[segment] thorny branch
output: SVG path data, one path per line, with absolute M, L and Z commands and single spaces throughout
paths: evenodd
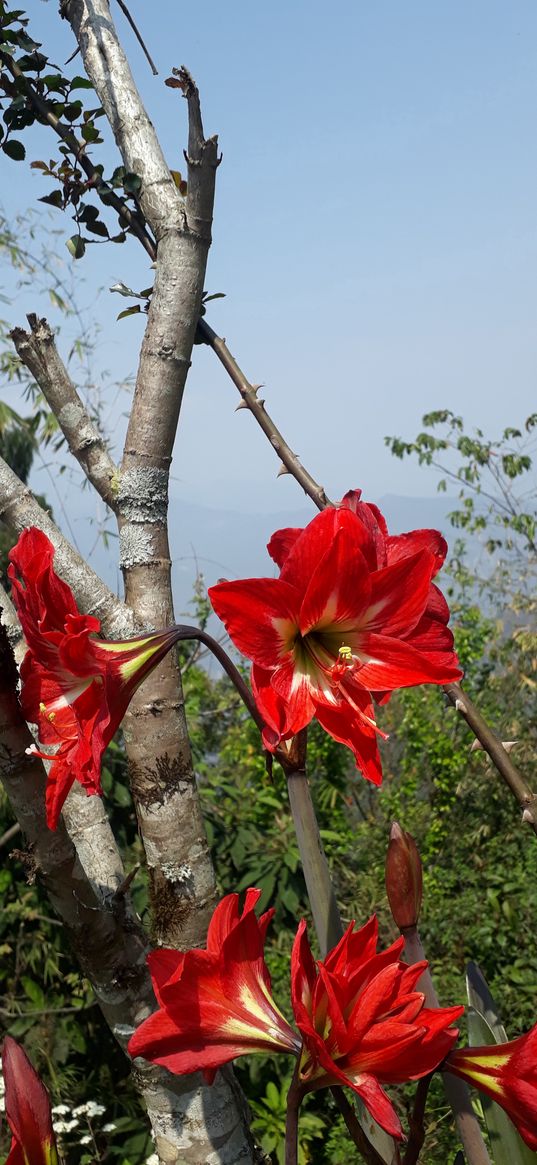
M 331 503 L 324 490 L 301 464 L 296 454 L 292 451 L 265 408 L 265 401 L 256 396 L 261 385 L 254 385 L 250 383 L 231 354 L 224 340 L 217 335 L 204 318 L 200 318 L 198 325 L 198 333 L 203 342 L 212 348 L 241 394 L 242 402 L 237 408 L 248 408 L 268 438 L 282 464 L 280 474 L 287 473 L 291 474 L 320 511 Z

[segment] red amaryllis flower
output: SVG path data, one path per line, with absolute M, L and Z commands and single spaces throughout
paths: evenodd
M 370 693 L 384 700 L 394 688 L 428 682 L 442 685 L 462 677 L 447 624 L 449 610 L 433 579 L 445 559 L 446 543 L 437 531 L 422 530 L 390 538 L 381 512 L 374 506 L 361 502 L 358 490 L 347 494 L 340 506 L 325 509 L 302 530 L 290 529 L 276 532 L 267 548 L 281 569 L 279 579 L 260 578 L 221 583 L 209 589 L 211 602 L 239 650 L 252 660 L 252 690 L 266 724 L 262 740 L 271 752 L 316 717 L 330 735 L 352 748 L 358 766 L 367 778 L 379 785 L 382 776 L 377 744 L 377 727 Z
M 274 913 L 272 909 L 257 919 L 254 909 L 262 891 L 250 888 L 246 894 L 244 909 L 239 913 L 238 894 L 229 894 L 217 906 L 209 926 L 206 950 L 193 949 L 183 953 L 169 949 L 158 949 L 149 954 L 148 961 L 159 1009 L 141 1024 L 129 1042 L 128 1049 L 131 1056 L 142 1056 L 180 1075 L 202 1070 L 206 1079 L 211 1083 L 217 1069 L 234 1058 L 250 1052 L 282 1051 L 299 1055 L 300 1040 L 278 1009 L 271 995 L 270 977 L 264 961 L 264 944 L 267 927 Z
M 58 1159 L 53 1129 L 49 1097 L 46 1089 L 20 1045 L 7 1035 L 4 1040 L 2 1054 L 2 1069 L 5 1085 L 5 1108 L 7 1121 L 12 1134 L 11 1147 L 5 1165 L 57 1165 Z
M 462 1078 L 477 1089 L 483 1092 L 505 1109 L 523 1139 L 531 1149 L 537 1151 L 537 1024 L 530 1032 L 509 1042 L 479 1047 L 467 1047 L 451 1053 L 446 1063 L 446 1069 Z
M 463 1012 L 463 1007 L 430 1009 L 424 1006 L 424 995 L 415 987 L 427 964 L 423 962 L 409 966 L 399 960 L 405 941 L 400 939 L 385 951 L 377 954 L 377 921 L 375 917 L 356 932 L 352 922 L 342 939 L 323 961 L 315 963 L 309 947 L 304 922 L 300 923 L 293 948 L 291 973 L 293 1010 L 303 1041 L 299 1080 L 305 1091 L 336 1085 L 347 1085 L 358 1093 L 373 1117 L 391 1136 L 402 1138 L 399 1118 L 381 1085 L 418 1079 L 433 1071 L 442 1061 L 455 1043 L 458 1033 L 451 1025 Z
M 38 757 L 51 761 L 46 788 L 47 823 L 51 829 L 56 827 L 63 804 L 74 781 L 79 781 L 89 794 L 101 793 L 100 774 L 102 755 L 122 720 L 135 689 L 163 657 L 176 639 L 175 628 L 123 642 L 104 641 L 96 637 L 101 624 L 97 618 L 80 614 L 70 587 L 56 575 L 53 565 L 54 549 L 48 538 L 35 527 L 22 533 L 10 556 L 9 574 L 15 603 L 28 647 L 21 669 L 22 688 L 21 703 L 26 720 L 38 726 L 39 741 L 53 752 L 32 749 Z

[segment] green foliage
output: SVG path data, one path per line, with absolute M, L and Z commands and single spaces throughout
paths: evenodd
M 520 427 L 507 427 L 497 439 L 488 438 L 479 427 L 470 435 L 466 432 L 462 418 L 445 409 L 426 414 L 422 419 L 425 428 L 412 442 L 396 437 L 386 437 L 385 442 L 396 457 L 415 456 L 421 465 L 431 466 L 442 475 L 438 485 L 439 491 L 447 491 L 448 485 L 457 487 L 459 507 L 450 514 L 451 523 L 466 534 L 478 535 L 491 559 L 490 568 L 482 582 L 496 581 L 496 588 L 512 594 L 517 590 L 530 594 L 534 591 L 537 548 L 537 491 L 533 471 L 537 422 L 537 413 L 530 415 Z
M 88 246 L 102 240 L 122 244 L 136 216 L 136 197 L 140 190 L 141 178 L 118 166 L 106 180 L 103 165 L 91 163 L 86 146 L 100 146 L 103 142 L 98 123 L 105 113 L 101 106 L 86 107 L 81 95 L 87 90 L 93 92 L 92 84 L 87 78 L 76 75 L 70 78 L 49 63 L 39 44 L 27 34 L 28 19 L 21 10 L 9 10 L 3 1 L 0 5 L 0 57 L 1 75 L 0 108 L 2 115 L 0 126 L 0 150 L 13 161 L 23 161 L 26 156 L 25 144 L 13 134 L 23 134 L 33 125 L 54 126 L 59 140 L 56 157 L 31 160 L 30 167 L 53 181 L 53 189 L 39 200 L 46 204 L 71 213 L 78 231 L 67 240 L 66 246 L 74 259 L 82 258 Z M 112 234 L 100 211 L 103 207 L 112 206 L 119 215 L 120 232 Z M 121 188 L 121 199 L 114 193 Z
M 263 1096 L 250 1102 L 254 1117 L 251 1128 L 266 1154 L 274 1154 L 278 1165 L 284 1165 L 285 1159 L 284 1145 L 287 1095 L 292 1076 L 288 1075 L 277 1085 L 272 1081 L 268 1082 Z M 308 1165 L 318 1159 L 316 1143 L 325 1136 L 326 1130 L 325 1121 L 309 1109 L 306 1101 L 301 1108 L 298 1165 Z

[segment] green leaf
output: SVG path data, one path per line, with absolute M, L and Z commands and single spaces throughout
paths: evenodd
M 141 308 L 139 304 L 133 306 L 120 312 L 116 318 L 119 320 L 127 317 L 141 312 Z
M 63 194 L 62 190 L 58 189 L 45 196 L 40 197 L 38 200 L 61 209 L 63 203 Z
M 94 143 L 101 140 L 99 132 L 91 122 L 82 127 L 81 132 L 82 137 L 86 143 Z
M 104 238 L 108 238 L 109 234 L 108 229 L 106 225 L 102 220 L 96 219 L 96 220 L 87 224 L 87 230 L 92 233 Z
M 26 155 L 26 151 L 23 143 L 16 139 L 10 139 L 2 144 L 2 149 L 5 154 L 14 160 L 21 161 L 25 159 Z
M 86 245 L 83 239 L 78 235 L 74 235 L 66 242 L 66 246 L 73 258 L 80 259 L 85 254 Z
M 44 1008 L 46 1005 L 46 1001 L 44 993 L 37 983 L 27 976 L 23 976 L 21 980 L 24 991 L 26 995 L 37 1008 Z
M 70 83 L 70 90 L 72 91 L 76 89 L 93 89 L 93 85 L 87 78 L 80 76 L 75 76 Z

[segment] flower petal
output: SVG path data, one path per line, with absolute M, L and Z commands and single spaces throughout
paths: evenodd
M 459 680 L 462 675 L 461 669 L 449 660 L 444 664 L 440 664 L 413 648 L 407 641 L 373 633 L 360 634 L 359 645 L 354 645 L 351 636 L 349 640 L 353 652 L 362 664 L 361 668 L 356 677 L 363 686 L 370 690 L 392 689 L 426 683 L 444 684 Z
M 421 529 L 394 536 L 389 536 L 386 541 L 387 557 L 388 563 L 391 564 L 413 555 L 424 549 L 428 550 L 433 554 L 434 560 L 433 576 L 437 574 L 444 562 L 447 552 L 447 543 L 439 531 L 432 529 Z
M 265 721 L 266 727 L 262 734 L 264 746 L 268 751 L 273 751 L 281 741 L 288 739 L 309 724 L 314 714 L 314 706 L 310 694 L 309 682 L 300 688 L 297 699 L 291 700 L 291 689 L 293 681 L 293 670 L 291 664 L 287 668 L 268 670 L 253 664 L 251 675 L 252 690 L 257 706 Z M 282 691 L 278 690 L 270 682 L 277 670 L 278 674 L 282 673 L 286 678 L 282 685 Z
M 361 628 L 392 636 L 405 635 L 412 630 L 423 616 L 429 598 L 431 574 L 434 563 L 434 557 L 426 550 L 416 555 L 402 559 L 372 574 L 370 603 L 361 623 Z
M 220 583 L 208 589 L 208 594 L 214 610 L 225 626 L 233 642 L 246 657 L 265 667 L 275 667 L 292 649 L 298 629 L 299 597 L 292 586 L 275 579 L 248 579 L 235 582 Z
M 282 568 L 286 559 L 298 537 L 302 534 L 304 528 L 284 528 L 275 532 L 271 537 L 267 546 L 267 550 L 270 556 L 280 569 Z
M 359 625 L 363 612 L 369 607 L 371 591 L 371 576 L 364 557 L 348 529 L 342 527 L 337 529 L 327 549 L 311 574 L 300 610 L 299 622 L 301 634 L 305 636 L 313 630 L 335 632 L 340 628 L 342 633 Z
M 324 729 L 336 740 L 349 747 L 354 754 L 357 766 L 365 778 L 377 786 L 382 783 L 382 770 L 376 734 L 358 720 L 356 713 L 347 703 L 330 706 L 316 702 L 315 716 Z

